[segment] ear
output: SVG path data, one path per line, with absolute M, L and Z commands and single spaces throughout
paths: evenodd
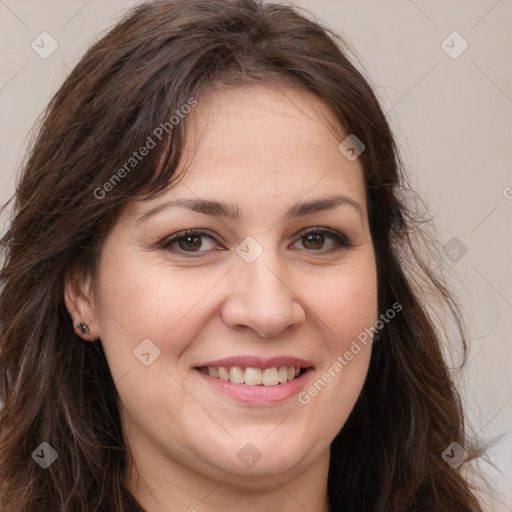
M 90 279 L 86 279 L 78 273 L 68 272 L 66 275 L 64 285 L 64 299 L 66 307 L 70 315 L 75 333 L 83 339 L 87 341 L 94 341 L 99 338 L 99 330 L 97 325 L 94 302 L 90 284 Z M 82 321 L 88 328 L 89 333 L 83 334 L 77 326 Z

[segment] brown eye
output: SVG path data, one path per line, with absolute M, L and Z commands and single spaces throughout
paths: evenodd
M 194 251 L 199 249 L 202 244 L 201 237 L 196 235 L 192 236 L 188 235 L 190 236 L 183 237 L 177 240 L 179 248 L 185 250 L 190 250 Z
M 323 234 L 317 233 L 311 233 L 307 235 L 306 235 L 302 238 L 306 241 L 304 241 L 304 246 L 309 249 L 313 249 L 315 250 L 322 249 L 323 246 L 325 241 L 324 236 Z
M 354 246 L 340 233 L 324 229 L 316 229 L 306 232 L 302 232 L 298 241 L 302 241 L 303 247 L 307 250 L 317 252 L 331 252 L 343 249 L 344 248 L 350 248 Z M 331 242 L 331 248 L 325 248 L 325 244 L 330 240 Z
M 161 242 L 160 247 L 170 252 L 185 253 L 189 254 L 206 252 L 214 247 L 216 243 L 216 241 L 213 236 L 205 232 L 199 231 L 194 231 L 190 230 L 174 234 Z M 208 247 L 208 243 L 204 243 L 207 241 L 211 243 L 213 247 Z

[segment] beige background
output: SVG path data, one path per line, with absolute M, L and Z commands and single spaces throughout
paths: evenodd
M 483 465 L 497 491 L 487 510 L 512 511 L 512 314 L 512 128 L 512 0 L 506 0 L 380 0 L 303 0 L 295 1 L 348 39 L 374 85 L 399 139 L 405 161 L 418 188 L 432 208 L 443 245 L 454 237 L 468 250 L 457 262 L 446 259 L 465 307 L 471 338 L 471 353 L 461 381 L 470 425 L 485 439 L 505 435 L 489 453 L 498 470 Z M 1 130 L 0 202 L 4 202 L 14 189 L 17 164 L 22 156 L 28 131 L 54 91 L 89 44 L 111 25 L 124 9 L 137 2 L 126 0 L 0 0 L 1 45 L 0 50 L 1 71 L 0 80 Z M 45 60 L 31 48 L 31 42 L 45 30 L 58 42 L 58 49 Z M 456 59 L 445 53 L 441 43 L 455 30 L 470 46 Z M 446 42 L 452 53 L 461 50 L 463 41 L 452 35 Z

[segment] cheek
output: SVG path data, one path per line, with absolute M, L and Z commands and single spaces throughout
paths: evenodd
M 171 269 L 160 264 L 150 264 L 142 258 L 124 258 L 119 254 L 103 262 L 99 278 L 98 299 L 99 305 L 97 309 L 102 343 L 111 373 L 124 407 L 133 418 L 141 419 L 155 416 L 155 411 L 159 411 L 164 418 L 177 418 L 183 408 L 193 409 L 193 403 L 175 379 L 177 367 L 182 365 L 182 355 L 201 330 L 206 317 L 208 304 L 207 295 L 218 280 L 218 276 L 201 272 L 197 270 L 187 272 L 182 269 Z M 147 367 L 139 357 L 148 352 L 150 362 Z M 172 407 L 169 406 L 169 396 L 173 397 Z
M 133 364 L 133 352 L 143 340 L 149 339 L 164 353 L 171 356 L 182 352 L 200 329 L 202 322 L 200 317 L 204 300 L 219 278 L 214 272 L 204 272 L 199 269 L 179 269 L 152 262 L 143 253 L 140 257 L 115 253 L 102 261 L 99 274 L 98 303 L 97 312 L 102 340 L 106 351 L 116 352 L 116 359 L 127 359 L 126 364 Z
M 105 265 L 103 274 L 100 278 L 102 283 L 99 295 L 99 312 L 101 333 L 107 338 L 112 338 L 108 335 L 112 330 L 124 332 L 123 338 L 129 338 L 133 341 L 160 333 L 166 326 L 168 330 L 172 325 L 173 316 L 170 312 L 179 312 L 175 309 L 180 304 L 173 304 L 172 297 L 165 280 L 156 280 L 151 279 L 152 274 L 139 268 L 131 271 L 130 267 L 123 265 L 123 260 L 118 260 L 115 270 L 109 271 L 109 266 Z
M 337 294 L 332 302 L 330 313 L 334 330 L 337 336 L 339 348 L 344 348 L 348 340 L 355 339 L 368 328 L 374 325 L 377 318 L 377 290 L 374 283 L 367 282 L 362 283 L 356 279 L 350 278 L 343 289 Z
M 376 273 L 375 268 L 371 263 L 358 268 L 354 268 L 350 271 L 344 271 L 331 275 L 329 279 L 323 280 L 321 289 L 318 281 L 312 279 L 308 280 L 309 291 L 307 295 L 308 306 L 323 324 L 328 340 L 328 347 L 331 352 L 338 352 L 346 350 L 350 345 L 352 340 L 356 338 L 368 328 L 375 324 L 378 309 Z
M 377 312 L 377 289 L 375 268 L 370 258 L 366 264 L 361 266 L 354 265 L 332 275 L 330 280 L 324 280 L 323 292 L 310 290 L 311 303 L 317 319 L 317 325 L 322 325 L 324 336 L 323 343 L 318 347 L 322 352 L 322 364 L 304 390 L 298 397 L 300 404 L 304 406 L 304 414 L 310 430 L 316 432 L 319 449 L 323 446 L 324 439 L 333 440 L 348 419 L 360 394 L 367 374 L 371 353 L 371 336 L 364 331 L 375 324 Z M 316 418 L 322 418 L 320 425 Z

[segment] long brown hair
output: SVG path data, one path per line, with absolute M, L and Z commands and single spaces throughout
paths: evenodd
M 381 333 L 380 340 L 374 344 L 366 383 L 351 415 L 331 445 L 328 491 L 332 511 L 481 511 L 471 488 L 459 470 L 449 466 L 441 454 L 454 441 L 467 450 L 470 460 L 477 454 L 466 438 L 461 404 L 441 351 L 443 337 L 427 301 L 436 297 L 455 321 L 456 333 L 465 354 L 466 344 L 461 314 L 441 275 L 434 274 L 430 260 L 418 252 L 417 240 L 430 242 L 405 198 L 407 179 L 389 124 L 369 83 L 349 60 L 346 42 L 290 6 L 244 0 L 159 0 L 140 4 L 87 52 L 49 103 L 28 154 L 16 190 L 12 221 L 2 241 L 4 261 L 1 272 L 0 321 L 0 364 L 2 409 L 0 415 L 0 509 L 5 512 L 65 511 L 70 512 L 122 512 L 142 510 L 123 484 L 131 466 L 118 411 L 118 396 L 100 343 L 86 343 L 75 333 L 63 300 L 63 280 L 70 269 L 80 269 L 93 276 L 103 243 L 127 202 L 157 195 L 173 181 L 182 154 L 187 118 L 163 131 L 154 149 L 121 179 L 112 178 L 154 131 L 194 98 L 199 102 L 209 89 L 219 84 L 282 83 L 312 90 L 330 106 L 345 134 L 355 134 L 366 146 L 360 158 L 364 170 L 369 220 L 378 270 L 378 304 L 382 312 L 397 302 L 403 308 Z M 44 470 L 30 456 L 42 442 L 48 442 L 58 455 L 57 461 Z M 419 288 L 430 290 L 426 298 Z

